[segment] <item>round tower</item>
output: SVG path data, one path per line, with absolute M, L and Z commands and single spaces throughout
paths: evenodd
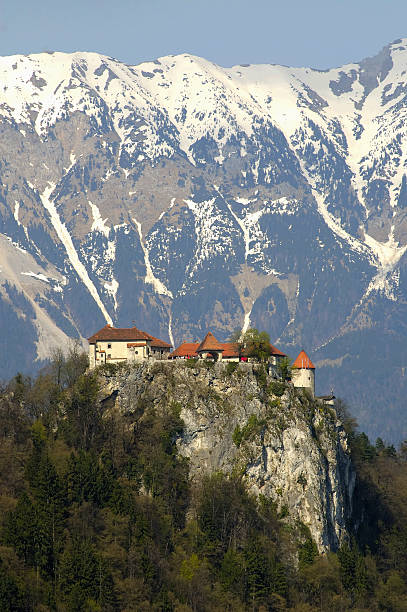
M 294 386 L 300 388 L 306 388 L 310 390 L 313 396 L 315 395 L 315 367 L 314 365 L 304 350 L 302 350 L 292 365 L 292 381 Z

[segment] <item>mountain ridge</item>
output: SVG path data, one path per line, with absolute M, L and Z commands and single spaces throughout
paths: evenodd
M 33 344 L 26 354 L 27 364 L 44 357 L 51 338 L 86 337 L 105 322 L 126 326 L 132 321 L 172 343 L 199 337 L 210 328 L 223 339 L 236 327 L 253 325 L 269 331 L 288 353 L 304 345 L 321 365 L 321 391 L 328 385 L 361 405 L 362 426 L 371 434 L 383 430 L 382 387 L 399 385 L 398 391 L 391 391 L 389 437 L 407 434 L 407 427 L 401 416 L 404 383 L 407 290 L 406 279 L 407 219 L 407 135 L 403 125 L 407 104 L 407 39 L 399 39 L 372 58 L 327 71 L 266 65 L 222 67 L 186 54 L 131 66 L 95 53 L 53 54 L 0 58 L 0 127 L 2 134 L 0 149 L 0 232 L 7 242 L 0 243 L 1 259 L 12 248 L 11 262 L 0 279 L 4 316 L 3 344 L 12 357 L 3 371 L 13 375 L 21 358 L 6 327 L 15 315 L 26 327 Z M 378 395 L 371 408 L 361 384 L 365 384 Z M 14 308 L 7 286 L 21 295 L 19 307 Z

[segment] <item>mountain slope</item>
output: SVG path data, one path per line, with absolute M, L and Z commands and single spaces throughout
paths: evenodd
M 58 53 L 0 58 L 0 230 L 13 263 L 1 269 L 2 325 L 4 339 L 16 316 L 31 340 L 24 348 L 8 340 L 2 377 L 12 375 L 16 369 L 35 367 L 50 345 L 65 343 L 70 336 L 86 337 L 106 321 L 119 325 L 136 325 L 174 343 L 203 336 L 208 327 L 225 339 L 235 327 L 253 325 L 264 329 L 292 355 L 302 345 L 317 359 L 320 391 L 328 391 L 330 386 L 360 407 L 360 424 L 374 436 L 386 423 L 389 440 L 407 436 L 407 423 L 402 419 L 405 378 L 407 223 L 406 139 L 407 41 L 400 40 L 385 48 L 377 57 L 326 72 L 269 65 L 222 68 L 200 58 L 182 54 L 131 67 L 95 53 Z M 26 309 L 20 307 L 7 289 L 20 293 Z

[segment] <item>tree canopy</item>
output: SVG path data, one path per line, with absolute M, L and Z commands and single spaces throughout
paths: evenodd
M 179 455 L 176 442 L 183 429 L 180 405 L 171 402 L 163 414 L 158 414 L 147 390 L 135 406 L 130 427 L 129 414 L 104 410 L 98 399 L 100 380 L 96 372 L 84 373 L 85 358 L 64 373 L 65 361 L 52 364 L 34 380 L 20 374 L 0 389 L 0 609 L 6 611 L 79 612 L 124 610 L 201 611 L 239 611 L 288 610 L 307 612 L 326 610 L 395 612 L 407 609 L 407 441 L 398 451 L 379 437 L 374 444 L 357 427 L 344 401 L 338 401 L 337 412 L 344 420 L 357 476 L 353 515 L 349 525 L 351 537 L 338 551 L 320 556 L 306 524 L 291 524 L 272 499 L 250 495 L 240 472 L 207 474 L 190 481 L 187 460 Z M 250 330 L 249 337 L 260 350 L 267 338 Z M 239 445 L 248 432 L 234 430 L 234 443 Z M 258 425 L 253 417 L 246 426 L 255 430 Z

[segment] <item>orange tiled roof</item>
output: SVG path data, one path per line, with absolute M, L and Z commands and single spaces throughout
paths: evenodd
M 150 341 L 152 347 L 161 348 L 170 348 L 171 345 L 147 333 L 142 331 L 135 327 L 129 328 L 116 328 L 107 324 L 103 328 L 91 336 L 88 341 L 91 345 L 99 341 L 118 341 L 139 341 L 141 340 Z
M 302 350 L 299 354 L 294 362 L 292 367 L 296 368 L 305 369 L 315 369 L 314 365 L 306 353 Z
M 87 339 L 89 343 L 94 343 L 98 341 L 121 340 L 125 341 L 126 340 L 132 341 L 143 340 L 148 340 L 150 339 L 149 335 L 135 327 L 129 328 L 116 328 L 109 325 L 105 325 L 104 327 Z
M 151 339 L 151 346 L 157 348 L 170 348 L 173 346 L 172 345 L 153 336 L 145 332 L 147 336 Z
M 221 343 L 221 347 L 224 349 L 222 354 L 222 358 L 238 358 L 239 356 L 239 348 L 237 343 Z M 243 352 L 241 351 L 240 355 L 244 354 L 244 350 Z
M 199 343 L 192 343 L 184 342 L 170 354 L 169 358 L 182 357 L 198 357 L 198 351 Z M 233 358 L 239 358 L 239 346 L 238 343 L 218 343 L 223 350 L 222 355 L 224 359 Z M 281 356 L 287 356 L 272 345 L 270 345 L 272 355 Z M 246 352 L 244 348 L 241 348 L 240 356 L 245 356 Z
M 286 357 L 286 354 L 285 354 L 271 344 L 270 343 L 271 353 L 273 355 L 279 356 L 283 357 Z
M 211 332 L 208 332 L 203 340 L 200 344 L 197 349 L 197 353 L 201 352 L 210 351 L 222 351 L 224 350 L 222 346 L 217 340 Z
M 171 353 L 170 352 L 169 358 L 178 357 L 199 357 L 196 351 L 200 343 L 192 343 L 184 342 Z

